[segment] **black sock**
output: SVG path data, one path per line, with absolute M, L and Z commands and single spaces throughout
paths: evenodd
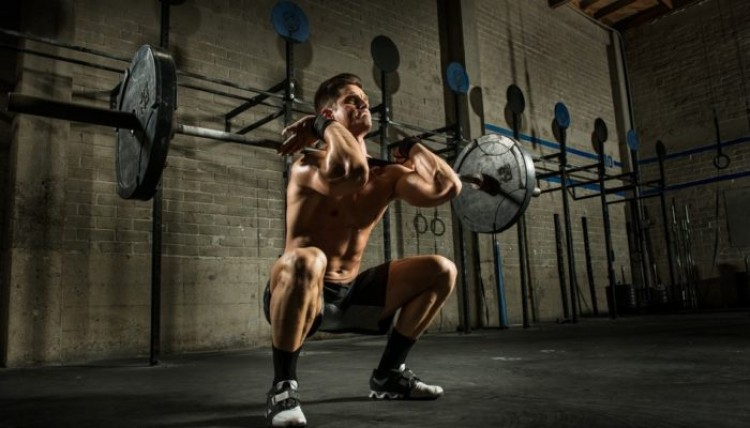
M 272 347 L 274 367 L 274 378 L 273 383 L 275 386 L 278 382 L 286 380 L 297 380 L 296 368 L 297 362 L 301 347 L 293 352 L 286 351 L 278 349 L 274 346 Z
M 401 334 L 393 328 L 377 370 L 379 376 L 385 375 L 390 369 L 398 369 L 400 365 L 404 363 L 409 352 L 416 341 Z

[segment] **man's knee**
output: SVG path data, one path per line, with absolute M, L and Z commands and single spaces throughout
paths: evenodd
M 439 255 L 433 255 L 435 267 L 434 271 L 437 277 L 436 282 L 435 280 L 436 287 L 447 295 L 451 293 L 455 285 L 457 274 L 457 269 L 455 263 L 446 257 Z
M 299 292 L 320 292 L 319 285 L 321 279 L 325 273 L 327 259 L 324 253 L 320 249 L 313 247 L 308 247 L 304 248 L 298 248 L 284 254 L 280 260 L 281 266 L 275 279 L 276 286 L 281 286 L 290 287 Z

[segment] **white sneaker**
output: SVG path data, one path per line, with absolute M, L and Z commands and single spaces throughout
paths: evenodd
M 414 375 L 415 374 L 403 364 L 397 369 L 393 369 L 385 378 L 379 378 L 375 369 L 369 383 L 371 391 L 368 397 L 378 399 L 398 399 L 427 400 L 436 399 L 444 394 L 443 388 L 439 386 L 426 384 Z
M 269 427 L 302 427 L 306 426 L 306 419 L 301 409 L 300 405 L 297 381 L 293 380 L 279 382 L 271 388 L 267 395 L 267 408 L 266 415 Z

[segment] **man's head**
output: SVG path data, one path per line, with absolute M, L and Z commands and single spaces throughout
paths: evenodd
M 349 129 L 355 136 L 364 136 L 371 129 L 371 118 L 369 110 L 369 100 L 363 89 L 361 80 L 358 76 L 348 73 L 342 73 L 323 82 L 316 92 L 314 100 L 316 112 L 339 122 Z

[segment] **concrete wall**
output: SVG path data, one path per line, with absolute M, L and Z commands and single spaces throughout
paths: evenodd
M 6 264 L 10 230 L 7 222 L 10 196 L 11 177 L 10 170 L 12 130 L 12 117 L 3 111 L 0 115 L 0 264 L 0 355 L 5 355 L 5 334 L 7 330 L 8 314 L 8 307 L 6 303 L 8 299 L 8 268 Z M 17 55 L 10 50 L 0 50 L 0 104 L 5 105 L 7 101 L 7 93 L 14 89 L 16 78 Z M 20 1 L 7 1 L 0 4 L 0 27 L 17 31 L 20 11 Z M 15 41 L 11 36 L 0 36 L 0 41 L 11 46 Z
M 64 363 L 122 356 L 145 356 L 148 352 L 150 299 L 151 203 L 124 201 L 116 196 L 112 131 L 106 128 L 18 115 L 8 165 L 16 179 L 9 188 L 11 234 L 6 238 L 7 294 L 2 306 L 9 309 L 4 363 L 9 366 Z M 167 353 L 268 345 L 269 329 L 261 313 L 261 295 L 270 265 L 283 249 L 283 184 L 281 160 L 268 150 L 178 136 L 172 142 L 164 176 L 162 350 Z M 522 2 L 478 0 L 463 2 L 466 61 L 472 84 L 483 96 L 483 123 L 470 129 L 471 136 L 510 129 L 504 110 L 506 86 L 516 82 L 527 95 L 522 131 L 525 147 L 536 155 L 550 153 L 552 107 L 557 100 L 567 102 L 574 123 L 568 133 L 569 145 L 581 152 L 593 153 L 590 137 L 594 119 L 601 116 L 611 127 L 607 153 L 619 160 L 619 145 L 608 52 L 610 35 L 567 8 L 551 10 L 543 0 Z M 391 78 L 393 119 L 427 128 L 443 127 L 446 120 L 442 66 L 446 59 L 438 22 L 439 3 L 431 0 L 366 2 L 354 1 L 299 1 L 310 22 L 311 40 L 294 48 L 300 99 L 310 100 L 319 81 L 337 72 L 348 71 L 361 75 L 373 102 L 380 100 L 379 75 L 370 58 L 370 41 L 380 33 L 389 36 L 400 49 L 401 67 Z M 191 2 L 172 8 L 170 46 L 179 69 L 258 88 L 268 88 L 285 77 L 284 43 L 274 32 L 269 19 L 273 1 L 219 1 Z M 51 8 L 37 1 L 24 2 L 24 30 L 128 59 L 142 43 L 159 44 L 159 3 L 143 0 L 129 3 L 83 0 L 58 2 Z M 23 54 L 18 91 L 104 107 L 120 75 Z M 534 199 L 527 217 L 530 247 L 532 312 L 536 320 L 553 320 L 562 317 L 551 216 L 562 211 L 559 192 Z M 430 220 L 435 214 L 446 223 L 446 235 L 416 234 L 413 222 L 417 209 L 396 203 L 392 208 L 393 257 L 437 252 L 456 259 L 449 205 L 421 212 Z M 606 280 L 600 205 L 591 201 L 572 203 L 576 266 L 586 313 L 592 307 L 586 285 L 580 217 L 588 216 L 599 307 L 603 313 Z M 236 98 L 180 87 L 177 121 L 223 129 L 222 115 L 241 103 Z M 487 293 L 473 289 L 472 324 L 498 326 L 490 237 L 480 236 L 481 275 Z M 516 230 L 512 228 L 500 235 L 511 322 L 521 321 Z M 630 280 L 624 213 L 621 205 L 611 210 L 617 270 Z M 454 331 L 459 325 L 459 298 L 454 295 L 430 330 Z M 26 41 L 24 47 L 77 57 L 122 69 L 125 63 Z M 377 228 L 366 253 L 365 267 L 382 262 L 382 229 Z M 261 106 L 233 121 L 234 129 L 269 114 L 274 109 Z M 252 93 L 182 77 L 180 82 L 251 97 Z M 277 120 L 252 135 L 276 139 L 282 125 Z M 591 159 L 571 157 L 571 162 L 580 165 Z M 393 129 L 392 138 L 404 136 Z
M 683 267 L 688 246 L 697 269 L 698 296 L 703 306 L 714 307 L 735 306 L 739 303 L 732 272 L 746 271 L 745 258 L 750 252 L 750 246 L 739 246 L 731 236 L 726 214 L 727 207 L 738 202 L 729 196 L 735 191 L 750 188 L 747 172 L 750 165 L 750 132 L 749 99 L 750 54 L 748 48 L 750 4 L 737 0 L 709 0 L 627 33 L 628 56 L 636 123 L 642 137 L 644 163 L 642 167 L 646 178 L 658 177 L 655 149 L 655 141 L 662 140 L 670 157 L 665 164 L 667 186 L 702 180 L 710 180 L 729 175 L 736 178 L 671 191 L 667 195 L 668 210 L 674 202 L 678 222 L 684 221 L 686 207 L 690 216 L 690 245 L 682 245 L 681 260 Z M 663 282 L 669 283 L 669 268 L 659 202 L 652 199 L 646 206 L 652 223 L 651 235 L 659 273 Z M 716 152 L 716 132 L 714 124 L 714 109 L 718 118 L 722 141 L 729 144 L 722 151 L 732 159 L 727 169 L 717 170 L 713 163 Z M 686 237 L 685 231 L 671 236 Z M 676 278 L 676 282 L 685 282 L 684 276 Z M 667 225 L 672 228 L 671 211 Z

